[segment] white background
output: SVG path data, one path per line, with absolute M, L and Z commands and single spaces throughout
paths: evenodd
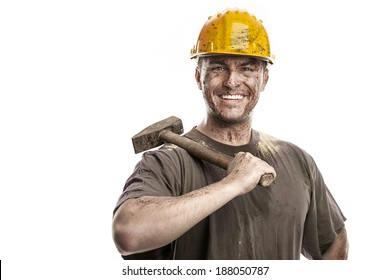
M 390 46 L 387 29 L 390 25 L 386 2 L 377 0 L 353 1 L 266 0 L 258 1 L 89 1 L 85 0 L 41 1 L 1 1 L 0 12 L 0 255 L 4 279 L 121 279 L 121 268 L 129 263 L 122 262 L 111 239 L 111 220 L 113 208 L 126 180 L 140 156 L 133 153 L 131 137 L 150 124 L 172 115 L 180 116 L 187 131 L 200 122 L 204 114 L 203 101 L 194 79 L 194 62 L 189 59 L 189 51 L 195 43 L 200 29 L 209 16 L 230 7 L 244 8 L 263 20 L 271 41 L 271 48 L 276 57 L 275 63 L 270 69 L 270 80 L 255 112 L 254 128 L 299 145 L 314 157 L 331 191 L 348 219 L 346 224 L 350 242 L 350 260 L 336 275 L 354 276 L 382 273 L 389 248 L 388 205 L 389 114 L 388 110 Z M 317 273 L 323 267 L 299 263 L 294 271 L 296 277 Z M 317 277 L 333 277 L 337 273 L 324 269 Z M 274 273 L 280 263 L 274 263 Z

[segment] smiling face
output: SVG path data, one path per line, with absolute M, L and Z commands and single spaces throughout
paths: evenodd
M 216 121 L 231 124 L 235 124 L 250 121 L 252 112 L 258 101 L 261 92 L 263 91 L 268 79 L 268 71 L 266 67 L 266 63 L 257 58 L 242 56 L 229 56 L 222 55 L 218 56 L 212 56 L 199 58 L 198 66 L 196 70 L 196 79 L 200 90 L 202 90 L 208 111 L 208 117 L 212 118 Z

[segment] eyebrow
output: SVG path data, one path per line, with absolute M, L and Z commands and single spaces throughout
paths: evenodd
M 249 58 L 245 60 L 240 63 L 240 66 L 254 65 L 254 66 L 258 65 L 259 67 L 261 64 L 262 63 L 255 58 L 251 57 L 249 57 Z M 218 58 L 213 58 L 212 60 L 211 58 L 209 63 L 212 64 L 227 65 L 224 61 Z

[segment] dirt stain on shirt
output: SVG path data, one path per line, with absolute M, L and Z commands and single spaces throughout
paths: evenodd
M 258 149 L 264 156 L 271 155 L 272 155 L 279 152 L 279 148 L 280 149 L 276 142 L 277 139 L 271 136 L 261 133 L 261 139 L 257 144 Z

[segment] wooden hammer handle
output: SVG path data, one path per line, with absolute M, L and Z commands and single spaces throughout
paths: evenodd
M 196 157 L 206 161 L 219 167 L 227 170 L 228 165 L 234 158 L 228 155 L 217 151 L 185 137 L 179 135 L 169 130 L 164 130 L 159 135 L 160 139 L 168 143 L 174 144 L 186 150 L 190 154 Z M 273 182 L 274 178 L 273 174 L 267 173 L 262 175 L 259 184 L 265 187 L 269 186 Z

